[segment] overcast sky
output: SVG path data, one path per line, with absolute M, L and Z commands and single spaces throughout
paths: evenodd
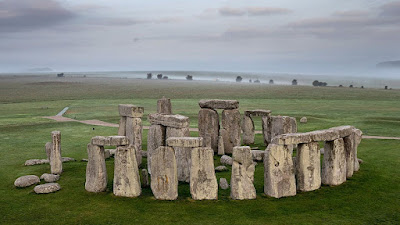
M 400 1 L 372 0 L 303 0 L 299 1 L 287 0 L 203 0 L 199 1 L 179 0 L 128 1 L 122 0 L 0 0 L 0 72 L 21 71 L 31 68 L 46 67 L 61 71 L 140 70 L 184 70 L 235 71 L 340 74 L 364 73 L 381 61 L 400 60 Z

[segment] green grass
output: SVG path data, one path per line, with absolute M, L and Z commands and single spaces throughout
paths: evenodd
M 95 135 L 113 135 L 117 133 L 117 128 L 93 126 L 72 122 L 59 123 L 40 117 L 56 114 L 66 106 L 71 106 L 66 116 L 80 120 L 95 119 L 118 123 L 117 104 L 130 103 L 144 106 L 146 113 L 156 112 L 156 100 L 163 95 L 172 98 L 173 112 L 190 116 L 192 128 L 197 126 L 198 100 L 204 98 L 227 98 L 240 100 L 240 111 L 247 109 L 271 109 L 274 115 L 307 116 L 310 123 L 298 125 L 301 132 L 346 124 L 354 125 L 369 135 L 400 136 L 400 119 L 399 90 L 388 91 L 369 89 L 293 87 L 281 87 L 265 85 L 256 86 L 231 84 L 223 85 L 195 85 L 179 82 L 175 85 L 171 82 L 150 84 L 145 81 L 142 86 L 131 80 L 125 83 L 117 79 L 80 81 L 76 84 L 42 83 L 52 81 L 48 78 L 33 77 L 29 78 L 0 79 L 0 223 L 10 224 L 173 224 L 397 224 L 400 220 L 400 140 L 362 140 L 358 155 L 364 162 L 360 171 L 342 185 L 335 187 L 324 186 L 320 189 L 312 192 L 300 193 L 293 197 L 276 199 L 263 195 L 263 164 L 258 162 L 255 174 L 256 200 L 236 201 L 229 199 L 229 190 L 219 190 L 218 201 L 195 201 L 191 199 L 188 184 L 179 184 L 179 197 L 177 201 L 156 201 L 152 195 L 150 188 L 144 188 L 141 196 L 136 199 L 117 197 L 112 194 L 113 159 L 106 160 L 109 180 L 107 192 L 96 194 L 86 192 L 84 188 L 86 163 L 79 159 L 87 158 L 86 145 Z M 49 171 L 49 165 L 23 166 L 26 159 L 45 158 L 44 144 L 52 139 L 50 133 L 59 129 L 62 133 L 62 153 L 79 161 L 63 163 L 64 172 L 59 182 L 63 189 L 55 194 L 36 195 L 31 187 L 20 189 L 13 186 L 14 180 L 19 176 L 31 174 L 40 175 Z M 217 178 L 224 177 L 230 180 L 230 169 L 225 172 L 217 173 Z M 262 136 L 257 134 L 255 145 L 263 149 Z M 146 149 L 147 131 L 143 132 L 143 148 Z M 219 165 L 219 157 L 215 156 L 215 166 Z M 76 82 L 67 79 L 62 82 Z M 260 122 L 255 124 L 260 130 Z

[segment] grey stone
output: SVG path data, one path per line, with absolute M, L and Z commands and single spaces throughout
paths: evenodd
M 271 115 L 271 110 L 267 110 L 257 109 L 255 110 L 247 110 L 244 112 L 245 116 L 253 116 L 266 117 Z
M 292 129 L 291 122 L 292 124 L 290 117 L 286 116 L 271 116 L 271 139 L 272 139 L 282 134 L 292 133 Z
M 142 107 L 137 106 L 129 104 L 120 104 L 118 107 L 120 116 L 125 117 L 133 117 L 140 118 L 142 117 L 144 112 L 144 108 Z
M 264 193 L 269 196 L 277 198 L 296 195 L 296 191 L 295 170 L 290 152 L 287 146 L 282 145 L 270 144 L 267 148 L 265 152 L 264 161 Z
M 141 118 L 135 118 L 127 117 L 126 122 L 126 136 L 129 140 L 130 145 L 134 146 L 135 152 L 136 150 L 136 155 L 137 165 L 140 166 L 142 162 L 142 157 L 141 153 L 142 147 L 142 131 L 143 129 L 142 122 Z
M 217 166 L 215 169 L 215 171 L 219 172 L 228 171 L 228 168 L 226 166 L 220 165 L 222 166 Z
M 252 159 L 251 148 L 247 146 L 243 146 L 239 147 L 233 147 L 233 160 L 231 180 L 231 192 L 230 197 L 237 200 L 250 199 L 256 199 L 256 191 L 253 183 L 254 177 L 255 166 Z
M 102 192 L 106 190 L 107 186 L 107 174 L 105 161 L 104 154 L 104 147 L 90 144 L 87 145 L 88 161 L 86 171 L 86 176 L 85 189 L 89 192 Z
M 199 136 L 204 138 L 203 139 L 204 145 L 205 146 L 211 147 L 216 153 L 218 149 L 218 145 L 219 127 L 220 129 L 219 122 L 219 117 L 218 112 L 212 109 L 200 109 L 198 115 L 198 122 Z
M 141 181 L 142 187 L 149 187 L 150 185 L 149 175 L 147 169 L 143 169 L 141 170 L 142 178 L 142 183 Z
M 25 161 L 24 165 L 27 166 L 37 165 L 44 164 L 48 164 L 49 162 L 49 160 L 47 159 L 32 159 Z
M 40 179 L 45 181 L 47 183 L 52 183 L 59 180 L 60 176 L 61 175 L 57 175 L 45 173 L 41 175 Z
M 223 155 L 225 154 L 224 145 L 223 137 L 221 136 L 219 136 L 218 141 L 218 155 Z
M 171 137 L 167 139 L 167 146 L 174 147 L 186 147 L 190 148 L 199 147 L 203 146 L 203 138 L 199 137 Z
M 233 164 L 233 160 L 232 157 L 231 157 L 227 155 L 223 155 L 220 160 L 221 164 L 226 165 L 231 165 Z
M 192 149 L 191 156 L 190 182 L 190 189 L 191 195 L 194 200 L 216 200 L 218 197 L 218 185 L 214 169 L 214 162 L 213 158 L 214 152 L 210 147 L 201 147 Z
M 199 105 L 201 108 L 220 109 L 237 109 L 239 106 L 239 102 L 236 100 L 226 100 L 212 99 L 206 100 L 204 99 L 199 101 Z
M 307 123 L 307 117 L 303 117 L 300 119 L 300 123 Z
M 62 166 L 61 147 L 61 132 L 59 131 L 54 131 L 50 134 L 52 134 L 52 147 L 50 155 L 50 169 L 52 174 L 61 174 L 62 172 Z
M 91 144 L 101 146 L 122 146 L 129 145 L 130 143 L 129 139 L 125 136 L 96 136 L 91 139 Z
M 166 145 L 165 144 L 166 127 L 159 125 L 151 125 L 149 128 L 148 132 L 147 147 L 147 159 L 148 171 L 151 175 L 151 170 L 152 154 L 158 147 Z
M 344 146 L 344 142 L 342 138 L 340 138 L 333 141 L 327 141 L 324 146 L 325 152 L 323 159 L 322 169 L 321 176 L 322 183 L 326 185 L 340 185 L 346 181 L 346 159 Z
M 179 128 L 184 128 L 189 127 L 189 119 L 188 117 L 176 114 L 174 115 L 169 115 L 156 113 L 154 114 L 149 114 L 148 116 L 148 120 L 152 125 L 156 124 L 161 125 L 168 127 Z
M 190 174 L 191 152 L 191 148 L 181 147 L 173 147 L 175 154 L 177 166 L 178 177 L 178 181 L 189 182 L 190 180 Z M 166 131 L 166 135 L 167 141 L 169 138 L 178 137 L 186 137 L 190 136 L 190 133 L 189 128 L 177 128 L 167 127 Z
M 111 154 L 109 149 L 105 149 L 104 155 L 105 159 L 107 159 L 111 157 Z
M 356 149 L 355 148 L 355 135 L 353 132 L 351 135 L 343 138 L 344 144 L 345 153 L 346 161 L 346 178 L 348 178 L 352 177 L 354 172 L 355 160 L 357 160 L 355 154 Z
M 262 122 L 262 131 L 264 142 L 264 144 L 267 146 L 270 142 L 271 144 L 271 117 L 269 116 L 264 116 L 261 118 Z
M 219 184 L 221 189 L 225 190 L 229 188 L 229 184 L 225 178 L 220 178 L 220 183 Z
M 255 133 L 255 129 L 253 119 L 249 116 L 244 115 L 242 123 L 243 139 L 243 144 L 246 145 L 254 144 Z
M 364 163 L 365 162 L 361 159 L 357 158 L 357 160 L 359 163 L 360 164 Z
M 88 159 L 83 158 L 82 160 L 81 158 L 81 162 L 88 162 Z
M 321 184 L 321 168 L 320 163 L 321 165 L 319 146 L 318 142 L 309 142 L 311 143 L 300 144 L 298 145 L 296 161 L 295 165 L 296 171 L 297 190 L 305 192 L 308 191 L 312 191 L 320 188 Z
M 222 126 L 226 132 L 226 133 L 222 135 L 224 140 L 224 149 L 225 153 L 231 154 L 234 146 L 240 146 L 241 142 L 241 118 L 239 110 L 235 109 L 231 109 L 233 110 L 223 110 L 222 115 Z
M 40 194 L 46 194 L 55 192 L 60 190 L 61 188 L 61 186 L 57 183 L 48 183 L 44 184 L 35 186 L 34 191 L 35 193 Z
M 297 122 L 295 117 L 290 117 L 290 132 L 288 133 L 297 133 Z
M 65 162 L 76 161 L 74 158 L 68 157 L 63 157 L 61 158 L 62 162 Z
M 162 98 L 157 101 L 157 113 L 166 114 L 172 114 L 172 107 L 170 99 L 163 96 Z
M 47 142 L 45 145 L 45 149 L 46 155 L 48 160 L 50 160 L 50 156 L 52 147 L 52 143 L 51 142 Z
M 254 161 L 263 161 L 264 156 L 265 152 L 266 151 L 260 150 L 251 150 L 252 156 Z
M 155 150 L 152 155 L 151 174 L 151 187 L 153 194 L 156 199 L 163 200 L 173 200 L 177 199 L 178 195 L 178 187 L 177 168 L 174 151 L 171 147 L 161 146 Z
M 40 180 L 38 176 L 34 175 L 25 175 L 27 176 L 22 176 L 16 179 L 14 183 L 14 186 L 22 188 L 22 187 L 26 187 L 30 186 L 34 184 L 40 183 Z
M 118 135 L 119 136 L 125 136 L 126 134 L 126 123 L 127 117 L 123 116 L 121 116 L 119 124 Z
M 353 129 L 355 141 L 354 140 L 355 155 L 355 159 L 357 159 L 357 157 L 358 147 L 362 139 L 362 131 L 358 129 Z M 354 163 L 355 163 L 354 166 L 354 170 L 355 172 L 359 170 L 360 168 L 360 164 L 359 160 L 355 160 Z
M 115 163 L 114 170 L 113 191 L 114 195 L 118 196 L 129 197 L 138 197 L 141 193 L 141 188 L 140 179 L 136 157 L 136 151 L 134 146 L 125 147 L 119 146 L 116 151 L 114 163 Z

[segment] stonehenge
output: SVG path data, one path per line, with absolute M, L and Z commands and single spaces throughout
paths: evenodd
M 138 197 L 141 193 L 141 189 L 140 178 L 137 164 L 135 146 L 118 146 L 116 151 L 115 158 L 114 174 L 113 187 L 113 191 L 114 195 L 118 196 L 129 197 Z
M 62 166 L 61 147 L 61 132 L 59 131 L 54 131 L 51 133 L 52 137 L 52 142 L 50 154 L 50 165 L 51 173 L 54 174 L 61 174 L 62 172 Z
M 255 165 L 253 163 L 252 155 L 250 147 L 246 146 L 242 146 L 240 147 L 238 146 L 233 148 L 233 159 L 231 181 L 231 195 L 230 193 L 231 198 L 236 200 L 251 199 L 256 199 L 256 192 L 255 188 L 253 184 L 254 178 Z

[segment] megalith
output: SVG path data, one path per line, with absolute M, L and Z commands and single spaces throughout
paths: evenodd
M 106 190 L 107 186 L 107 174 L 105 161 L 104 154 L 104 147 L 90 144 L 87 145 L 88 161 L 86 171 L 86 176 L 85 189 L 90 192 L 102 192 Z
M 231 193 L 230 195 L 232 199 L 240 200 L 247 199 L 256 199 L 256 191 L 253 183 L 254 177 L 255 166 L 253 163 L 251 148 L 248 146 L 242 146 L 240 147 L 233 147 L 233 159 L 231 179 Z
M 119 146 L 116 150 L 114 163 L 115 162 L 114 170 L 113 191 L 114 195 L 118 196 L 129 197 L 138 197 L 141 193 L 141 188 L 140 179 L 136 157 L 136 152 L 133 146 L 125 147 L 127 146 Z
M 226 133 L 224 137 L 224 135 L 222 135 L 224 140 L 224 147 L 225 153 L 231 154 L 233 150 L 233 147 L 238 146 L 240 146 L 241 142 L 241 120 L 240 113 L 238 109 L 226 109 L 222 111 L 222 126 Z
M 62 165 L 61 146 L 61 132 L 59 131 L 53 131 L 52 133 L 51 131 L 52 137 L 52 146 L 50 154 L 50 163 L 51 173 L 54 174 L 61 174 L 62 172 Z
M 344 142 L 342 138 L 340 138 L 333 141 L 326 141 L 324 148 L 324 153 L 321 176 L 322 183 L 326 185 L 340 185 L 346 181 L 346 155 L 344 147 Z
M 299 144 L 297 149 L 296 164 L 296 169 L 297 190 L 305 192 L 308 191 L 312 191 L 320 188 L 321 184 L 321 168 L 320 164 L 321 164 L 320 156 L 321 156 L 318 142 L 312 142 L 308 143 Z
M 203 137 L 204 145 L 205 146 L 210 147 L 216 152 L 218 151 L 218 147 L 219 127 L 220 129 L 219 122 L 219 116 L 216 110 L 213 109 L 203 108 L 199 110 L 198 117 L 198 121 L 199 137 Z

